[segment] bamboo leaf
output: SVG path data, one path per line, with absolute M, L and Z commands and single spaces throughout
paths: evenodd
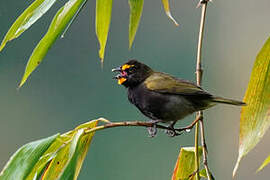
M 60 134 L 56 134 L 56 135 L 43 139 L 29 143 L 23 146 L 19 149 L 14 154 L 10 159 L 0 174 L 0 180 L 6 180 L 21 179 L 25 179 L 27 175 L 31 172 L 32 167 L 38 162 L 40 157 L 50 146 L 56 139 L 59 135 Z
M 60 8 L 54 17 L 46 34 L 45 35 L 38 44 L 32 53 L 31 57 L 29 59 L 26 67 L 25 72 L 19 86 L 20 87 L 24 84 L 30 75 L 37 67 L 41 62 L 48 51 L 49 49 L 55 41 L 72 19 L 73 17 L 80 8 L 84 3 L 87 0 L 70 0 L 61 8 Z
M 129 0 L 130 12 L 129 32 L 129 48 L 131 48 L 137 31 L 139 24 L 142 13 L 143 8 L 144 0 Z
M 257 170 L 257 172 L 261 171 L 262 169 L 270 163 L 270 155 L 269 155 L 262 164 Z
M 105 50 L 109 29 L 110 24 L 111 20 L 112 2 L 112 0 L 96 0 L 96 34 L 100 45 L 99 56 L 101 60 L 102 64 L 103 63 Z
M 162 0 L 163 6 L 166 14 L 169 18 L 170 19 L 171 19 L 176 26 L 180 26 L 179 25 L 177 22 L 172 16 L 170 11 L 169 0 Z
M 248 104 L 242 108 L 240 123 L 239 146 L 239 153 L 237 161 L 233 172 L 233 176 L 234 176 L 239 166 L 241 160 L 249 151 L 253 149 L 262 138 L 269 127 L 270 123 L 270 37 L 266 42 L 261 50 L 257 56 L 255 61 L 250 79 L 247 90 L 245 94 L 244 101 Z
M 191 180 L 195 179 L 195 175 L 194 177 L 196 171 L 195 166 L 195 148 L 193 147 L 185 147 L 181 148 L 181 149 L 176 163 L 172 177 L 172 180 L 184 180 L 186 179 Z M 198 153 L 200 159 L 202 155 L 202 149 L 203 148 L 199 147 L 199 151 Z
M 36 0 L 20 15 L 12 25 L 5 36 L 0 46 L 0 51 L 4 48 L 7 42 L 12 40 L 18 37 L 19 36 L 33 24 L 44 14 L 48 11 L 55 2 L 57 0 Z
M 73 130 L 68 132 L 61 135 L 58 134 L 41 140 L 29 143 L 25 145 L 16 152 L 11 158 L 2 171 L 0 175 L 0 180 L 11 180 L 15 179 L 34 180 L 42 179 L 43 180 L 55 180 L 64 179 L 62 180 L 71 179 L 76 180 L 79 174 L 82 165 L 88 150 L 94 134 L 94 132 L 89 133 L 85 134 L 85 131 L 96 127 L 99 121 L 106 121 L 101 118 L 101 119 L 91 121 L 83 124 L 79 126 Z

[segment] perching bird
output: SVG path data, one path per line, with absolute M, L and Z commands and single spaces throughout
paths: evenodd
M 161 72 L 157 72 L 153 70 L 148 66 L 136 60 L 129 60 L 128 62 L 119 67 L 111 70 L 114 71 L 121 72 L 115 77 L 118 81 L 118 84 L 124 85 L 128 90 L 128 99 L 133 104 L 146 116 L 151 119 L 152 122 L 156 123 L 160 122 L 165 123 L 170 123 L 169 128 L 175 133 L 174 125 L 179 120 L 195 112 L 209 108 L 219 103 L 241 106 L 246 104 L 244 102 L 233 100 L 212 95 L 193 83 L 172 76 Z M 149 128 L 149 134 L 153 137 L 156 133 L 156 128 Z

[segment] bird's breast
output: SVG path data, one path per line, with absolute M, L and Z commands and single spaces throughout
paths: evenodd
M 128 97 L 129 101 L 133 104 L 145 115 L 151 119 L 157 119 L 162 120 L 165 122 L 171 121 L 175 121 L 181 119 L 187 115 L 192 113 L 195 111 L 190 102 L 183 97 L 179 95 L 166 94 L 160 93 L 153 91 L 147 89 L 144 85 L 141 85 L 131 89 L 128 89 Z

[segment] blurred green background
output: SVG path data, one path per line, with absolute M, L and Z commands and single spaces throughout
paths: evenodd
M 26 84 L 18 91 L 17 86 L 23 74 L 26 63 L 33 49 L 47 29 L 50 21 L 57 10 L 64 2 L 58 1 L 51 10 L 19 38 L 7 44 L 6 48 L 0 53 L 0 170 L 9 158 L 19 147 L 28 142 L 52 135 L 58 132 L 65 132 L 86 121 L 100 117 L 104 117 L 112 121 L 139 120 L 147 120 L 128 102 L 125 89 L 119 86 L 112 78 L 111 69 L 123 63 L 131 58 L 137 58 L 157 70 L 167 72 L 182 78 L 195 81 L 195 68 L 197 41 L 200 15 L 200 10 L 195 8 L 198 1 L 171 1 L 172 13 L 181 26 L 176 28 L 165 14 L 162 7 L 161 1 L 151 0 L 145 1 L 144 9 L 140 25 L 131 51 L 128 50 L 128 28 L 129 12 L 128 1 L 114 1 L 112 12 L 112 21 L 106 50 L 104 68 L 101 70 L 98 55 L 98 43 L 95 34 L 95 1 L 89 1 L 63 39 L 59 39 L 51 49 L 40 66 L 32 75 Z M 204 70 L 203 87 L 214 94 L 241 100 L 245 92 L 256 55 L 270 34 L 270 0 L 255 1 L 251 0 L 236 1 L 232 0 L 216 1 L 208 6 L 206 29 L 203 53 L 203 64 Z M 187 146 L 193 146 L 194 141 L 193 132 L 174 138 L 167 137 L 163 132 L 159 132 L 157 138 L 148 138 L 145 128 L 116 128 L 97 132 L 81 172 L 79 179 L 111 180 L 136 179 L 153 180 L 163 180 L 170 179 L 180 147 Z M 217 180 L 225 180 L 232 179 L 232 172 L 238 153 L 238 137 L 240 108 L 223 105 L 219 105 L 205 112 L 206 135 L 209 154 L 209 165 Z M 242 161 L 240 168 L 235 179 L 248 180 L 262 180 L 269 179 L 269 166 L 261 172 L 255 175 L 256 170 L 270 152 L 270 136 L 269 131 L 260 144 Z M 32 1 L 0 0 L 0 36 L 1 40 L 13 22 Z M 177 124 L 183 126 L 191 122 L 194 116 L 190 116 Z

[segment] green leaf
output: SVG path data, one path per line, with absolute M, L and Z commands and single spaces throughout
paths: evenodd
M 245 94 L 244 100 L 247 104 L 247 106 L 242 107 L 240 122 L 239 147 L 239 153 L 237 161 L 233 172 L 233 176 L 234 176 L 239 166 L 241 160 L 249 151 L 253 149 L 256 145 L 262 138 L 269 127 L 270 123 L 270 37 L 266 42 L 261 50 L 257 56 L 252 72 L 250 80 L 248 86 L 248 88 Z
M 199 172 L 200 176 L 200 177 L 209 178 L 207 176 L 206 169 L 203 169 Z M 210 174 L 212 180 L 215 180 L 214 176 L 211 174 L 211 171 Z
M 176 20 L 172 17 L 170 10 L 169 1 L 167 0 L 162 0 L 163 6 L 166 14 L 169 18 L 170 19 L 173 21 L 176 26 L 180 26 L 179 25 Z
M 269 155 L 262 164 L 257 170 L 257 172 L 261 171 L 262 169 L 270 163 L 270 155 Z
M 137 31 L 139 24 L 142 13 L 143 8 L 144 0 L 129 0 L 130 12 L 129 32 L 129 48 L 131 48 Z
M 25 179 L 27 175 L 31 172 L 33 166 L 38 162 L 40 157 L 50 146 L 56 139 L 59 135 L 60 134 L 56 134 L 56 135 L 43 139 L 29 143 L 23 146 L 15 152 L 3 169 L 0 174 L 0 180 L 6 180 L 21 179 Z
M 0 175 L 0 180 L 11 180 L 15 179 L 34 180 L 40 179 L 45 180 L 55 180 L 64 179 L 62 180 L 71 179 L 76 180 L 79 174 L 82 165 L 89 148 L 91 142 L 94 134 L 94 131 L 86 134 L 85 131 L 89 130 L 96 127 L 99 121 L 106 121 L 102 119 L 97 120 L 93 120 L 79 126 L 73 130 L 59 136 L 58 134 L 48 138 L 30 143 L 25 145 L 21 148 L 12 156 L 10 160 L 6 165 Z
M 37 67 L 41 62 L 48 51 L 49 49 L 55 41 L 72 19 L 73 17 L 80 8 L 84 3 L 87 0 L 70 0 L 61 8 L 60 8 L 53 19 L 47 32 L 45 35 L 38 44 L 32 53 L 31 57 L 29 59 L 26 67 L 25 72 L 19 86 L 20 87 L 25 83 L 27 79 L 30 75 Z
M 105 50 L 109 29 L 110 24 L 111 20 L 112 2 L 112 0 L 96 0 L 96 34 L 100 45 L 99 56 L 103 64 Z
M 184 180 L 186 179 L 191 180 L 195 179 L 194 176 L 196 171 L 195 166 L 195 148 L 193 147 L 183 147 L 182 149 L 181 147 L 180 153 L 177 160 L 172 177 L 172 180 Z M 199 147 L 199 151 L 198 153 L 200 159 L 202 155 L 202 149 L 203 148 Z
M 55 2 L 57 0 L 36 0 L 20 15 L 12 25 L 5 36 L 0 46 L 0 51 L 4 48 L 7 42 L 12 40 L 18 37 L 19 36 L 33 24 L 44 14 L 46 13 Z
M 82 125 L 74 130 L 75 131 L 64 135 L 63 137 L 70 137 L 64 141 L 66 145 L 60 149 L 56 156 L 51 162 L 49 168 L 47 168 L 43 175 L 43 176 L 42 180 L 46 180 L 63 179 L 63 180 L 70 179 L 77 179 L 80 170 L 90 145 L 91 141 L 93 137 L 94 133 L 90 133 L 86 135 L 84 135 L 84 130 L 93 128 L 97 126 L 98 120 L 94 120 L 96 121 L 91 121 Z M 59 173 L 54 173 L 57 172 Z

